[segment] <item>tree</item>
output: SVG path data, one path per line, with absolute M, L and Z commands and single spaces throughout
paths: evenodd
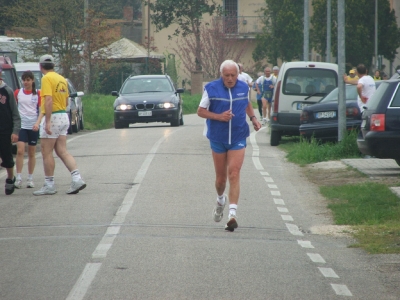
M 133 7 L 134 15 L 141 13 L 141 8 L 142 0 L 115 0 L 111 1 L 107 0 L 98 0 L 94 1 L 90 1 L 90 5 L 91 9 L 104 14 L 106 18 L 111 19 L 121 19 L 123 16 L 123 9 L 125 6 L 129 6 Z
M 267 7 L 262 9 L 264 27 L 263 32 L 256 37 L 257 44 L 255 49 L 253 52 L 253 58 L 256 62 L 262 60 L 268 57 L 272 64 L 276 65 L 279 57 L 280 58 L 285 61 L 290 61 L 294 59 L 298 59 L 302 56 L 303 46 L 303 22 L 304 2 L 297 0 L 285 0 L 281 1 L 271 0 L 265 0 Z
M 173 24 L 177 24 L 178 25 L 174 33 L 175 37 L 181 35 L 184 37 L 193 34 L 195 38 L 196 48 L 194 53 L 195 69 L 198 71 L 202 69 L 202 63 L 200 50 L 201 48 L 200 27 L 201 27 L 204 14 L 212 15 L 217 8 L 214 0 L 158 0 L 153 2 L 145 1 L 146 5 L 148 5 L 152 12 L 151 17 L 152 23 L 155 24 L 157 31 L 161 30 L 168 27 Z
M 17 0 L 0 0 L 0 8 L 1 6 L 0 15 L 0 35 L 4 34 L 5 29 L 9 29 L 13 26 L 14 22 L 14 19 L 12 14 L 10 14 L 10 8 L 17 4 Z
M 240 42 L 226 34 L 226 32 L 230 32 L 230 29 L 226 23 L 222 26 L 221 22 L 225 22 L 223 18 L 219 19 L 216 19 L 207 24 L 200 25 L 199 32 L 200 47 L 199 49 L 197 38 L 193 35 L 180 39 L 174 51 L 179 53 L 184 69 L 185 74 L 190 77 L 190 72 L 196 67 L 193 58 L 193 53 L 199 52 L 199 59 L 202 63 L 202 69 L 208 77 L 213 79 L 220 77 L 220 72 L 219 68 L 222 62 L 229 57 L 232 60 L 239 62 L 246 49 L 246 43 Z
M 375 1 L 367 0 L 347 0 L 345 3 L 345 16 L 346 62 L 351 66 L 355 66 L 361 63 L 365 64 L 369 70 L 370 68 L 374 54 L 375 16 Z M 394 10 L 390 10 L 390 4 L 388 0 L 380 0 L 378 3 L 378 54 L 383 56 L 391 61 L 395 58 L 396 50 L 400 45 L 400 30 L 397 25 Z M 311 19 L 312 28 L 310 34 L 311 43 L 315 50 L 323 56 L 326 50 L 326 20 L 327 0 L 313 0 L 312 5 L 313 5 L 314 13 Z M 332 22 L 332 47 L 331 52 L 337 57 L 337 22 Z M 332 18 L 334 21 L 337 14 L 337 0 L 332 0 Z

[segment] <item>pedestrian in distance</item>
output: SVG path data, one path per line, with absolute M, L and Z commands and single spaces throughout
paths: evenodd
M 373 78 L 369 75 L 367 75 L 367 70 L 365 66 L 366 65 L 360 64 L 357 67 L 357 74 L 359 78 L 358 81 L 356 81 L 352 79 L 348 79 L 348 77 L 345 73 L 344 77 L 344 82 L 350 84 L 357 85 L 357 89 L 358 95 L 357 101 L 361 112 L 364 111 L 364 107 L 367 103 L 368 99 L 372 96 L 376 89 L 375 83 Z
M 257 93 L 257 91 L 256 82 L 253 82 L 253 90 L 256 91 L 256 97 L 257 105 L 260 116 L 260 120 L 264 119 L 263 118 L 263 114 L 262 109 L 263 106 L 262 101 L 262 95 Z M 263 72 L 258 72 L 257 74 L 258 78 L 263 75 Z
M 265 125 L 270 120 L 271 106 L 273 95 L 273 93 L 274 87 L 276 83 L 276 79 L 271 73 L 271 68 L 267 66 L 264 70 L 264 76 L 259 77 L 256 81 L 257 94 L 259 94 L 262 96 L 262 100 L 263 108 L 262 106 L 263 115 L 262 124 Z
M 254 115 L 254 111 L 249 96 L 249 89 L 247 84 L 238 79 L 239 69 L 238 65 L 232 60 L 225 60 L 220 67 L 221 78 L 211 82 L 206 85 L 197 111 L 198 116 L 206 119 L 206 135 L 210 142 L 216 177 L 215 182 L 215 186 L 217 193 L 217 201 L 213 211 L 213 218 L 216 223 L 222 221 L 225 204 L 229 202 L 229 211 L 228 220 L 225 227 L 227 231 L 234 231 L 238 226 L 236 213 L 240 194 L 240 172 L 244 159 L 246 144 L 246 139 L 249 135 L 249 126 L 246 120 L 246 115 L 249 117 L 256 132 L 262 127 Z M 227 180 L 229 180 L 229 191 L 228 195 L 225 194 Z
M 373 78 L 375 81 L 380 80 L 382 80 L 382 78 L 380 70 L 376 70 Z
M 49 195 L 57 193 L 54 182 L 54 177 L 55 161 L 53 155 L 53 150 L 71 173 L 72 180 L 70 188 L 65 192 L 68 194 L 77 194 L 86 187 L 86 183 L 84 182 L 78 169 L 74 157 L 67 151 L 66 144 L 66 137 L 69 124 L 69 119 L 66 110 L 68 99 L 68 85 L 66 79 L 62 76 L 54 71 L 55 62 L 52 56 L 47 54 L 40 57 L 39 63 L 41 71 L 44 75 L 41 80 L 41 112 L 43 115 L 40 126 L 41 148 L 45 177 L 45 182 L 42 188 L 32 193 L 37 196 L 42 195 Z
M 249 88 L 251 88 L 253 84 L 253 80 L 249 74 L 244 72 L 243 65 L 244 64 L 238 63 L 239 68 L 239 72 L 238 79 L 243 81 L 248 84 Z
M 7 174 L 5 185 L 5 194 L 9 195 L 13 194 L 15 187 L 14 165 L 15 165 L 12 152 L 12 144 L 17 142 L 21 125 L 21 121 L 13 91 L 4 81 L 0 79 L 0 150 L 1 166 L 6 168 Z M 3 69 L 0 66 L 0 75 Z
M 33 72 L 29 71 L 25 71 L 21 77 L 23 84 L 23 89 L 18 89 L 13 93 L 18 104 L 18 108 L 21 119 L 21 130 L 20 130 L 17 144 L 16 167 L 16 178 L 15 187 L 19 189 L 23 187 L 22 180 L 22 172 L 25 149 L 25 144 L 28 143 L 28 174 L 26 186 L 28 188 L 34 188 L 33 175 L 36 163 L 36 147 L 39 135 L 39 124 L 40 92 L 35 86 L 35 80 Z
M 272 72 L 273 70 L 273 75 L 277 80 L 277 78 L 279 74 L 279 67 L 278 66 L 274 66 Z

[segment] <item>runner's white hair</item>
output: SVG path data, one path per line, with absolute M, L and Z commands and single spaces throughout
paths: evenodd
M 226 60 L 223 62 L 222 63 L 220 67 L 220 71 L 222 74 L 223 69 L 226 67 L 230 66 L 234 66 L 236 67 L 238 74 L 239 72 L 239 67 L 237 63 L 235 61 L 231 60 Z

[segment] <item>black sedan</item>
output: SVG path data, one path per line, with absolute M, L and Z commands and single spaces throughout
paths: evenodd
M 300 116 L 300 128 L 299 126 L 300 135 L 307 139 L 313 137 L 320 140 L 338 140 L 338 88 L 336 88 L 323 98 L 316 104 L 304 107 Z M 357 102 L 357 85 L 346 85 L 346 126 L 347 130 L 359 129 L 361 124 L 361 112 Z M 380 82 L 376 82 L 377 86 L 381 83 Z
M 185 90 L 181 89 L 175 89 L 171 79 L 166 75 L 141 75 L 137 76 L 131 76 L 125 80 L 119 93 L 114 90 L 111 94 L 118 97 L 113 104 L 114 110 L 114 125 L 116 129 L 129 127 L 129 124 L 138 123 L 161 122 L 166 122 L 173 126 L 183 125 L 182 101 L 180 94 Z
M 361 133 L 357 139 L 357 144 L 361 153 L 379 158 L 395 159 L 400 166 L 400 79 L 392 79 L 382 83 L 372 97 L 368 101 L 362 116 Z

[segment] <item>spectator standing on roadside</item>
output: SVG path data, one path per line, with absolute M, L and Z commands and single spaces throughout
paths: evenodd
M 367 70 L 365 66 L 366 65 L 360 64 L 357 67 L 357 74 L 359 78 L 358 83 L 353 80 L 349 80 L 347 75 L 345 73 L 344 78 L 344 82 L 350 84 L 357 85 L 358 99 L 357 98 L 359 109 L 360 107 L 361 113 L 364 109 L 364 106 L 367 102 L 370 97 L 372 96 L 376 89 L 375 83 L 373 78 L 371 76 L 367 75 Z
M 349 78 L 355 80 L 359 81 L 357 80 L 360 78 L 356 75 L 356 71 L 353 69 L 352 68 L 349 72 Z
M 380 71 L 378 70 L 376 70 L 373 78 L 375 81 L 380 80 L 382 80 Z
M 26 187 L 30 188 L 34 188 L 33 178 L 33 174 L 36 163 L 36 147 L 39 135 L 38 128 L 39 130 L 39 122 L 38 124 L 40 101 L 40 91 L 36 90 L 34 74 L 30 71 L 25 71 L 21 77 L 23 84 L 23 88 L 14 91 L 15 98 L 18 104 L 18 108 L 21 119 L 21 127 L 17 144 L 16 167 L 16 173 L 17 173 L 15 185 L 16 188 L 22 188 L 22 179 L 21 172 L 22 172 L 25 149 L 25 144 L 28 143 L 28 174 Z
M 15 187 L 14 186 L 15 181 L 14 170 L 14 165 L 15 165 L 12 152 L 12 143 L 16 143 L 18 140 L 18 136 L 21 125 L 21 121 L 14 95 L 12 90 L 5 82 L 0 79 L 0 150 L 1 166 L 6 168 L 7 174 L 5 185 L 5 195 L 11 195 L 14 191 Z M 0 67 L 0 75 L 2 70 Z
M 273 94 L 273 90 L 276 82 L 276 78 L 272 75 L 271 74 L 271 68 L 267 66 L 264 70 L 264 72 L 265 76 L 263 76 L 259 77 L 256 81 L 257 94 L 260 94 L 262 97 L 262 102 L 263 106 L 262 109 L 263 115 L 262 124 L 265 125 L 270 119 L 271 106 Z
M 222 218 L 225 205 L 229 201 L 229 215 L 225 230 L 232 231 L 238 227 L 236 213 L 240 191 L 240 172 L 244 159 L 246 143 L 246 139 L 249 135 L 249 127 L 246 118 L 246 114 L 249 116 L 255 130 L 259 130 L 261 126 L 254 114 L 253 108 L 250 101 L 248 85 L 238 79 L 239 69 L 238 65 L 232 60 L 225 60 L 220 67 L 221 78 L 211 82 L 206 85 L 197 112 L 198 116 L 206 119 L 207 131 L 206 135 L 210 143 L 216 176 L 215 185 L 217 193 L 217 202 L 213 212 L 213 217 L 215 222 L 220 222 Z M 229 181 L 229 199 L 225 192 L 227 178 Z
M 57 193 L 54 183 L 54 175 L 55 163 L 53 153 L 54 149 L 58 157 L 62 160 L 64 164 L 71 173 L 72 181 L 70 188 L 65 192 L 68 194 L 75 194 L 86 187 L 86 183 L 83 180 L 77 167 L 76 162 L 72 155 L 67 152 L 66 145 L 66 137 L 69 124 L 69 119 L 66 110 L 68 98 L 68 84 L 64 77 L 54 71 L 54 58 L 50 55 L 44 55 L 39 59 L 40 69 L 43 75 L 41 82 L 41 112 L 44 116 L 41 121 L 40 129 L 41 147 L 45 177 L 45 183 L 41 189 L 32 193 L 35 195 L 48 195 Z

